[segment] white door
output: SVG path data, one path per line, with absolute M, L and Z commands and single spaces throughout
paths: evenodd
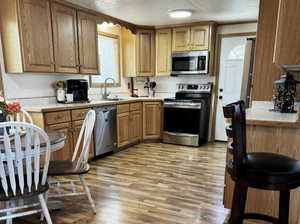
M 215 136 L 215 140 L 223 141 L 227 140 L 225 129 L 225 119 L 224 119 L 222 107 L 227 104 L 240 100 L 241 96 L 241 89 L 243 77 L 243 70 L 245 51 L 246 42 L 248 37 L 246 35 L 241 37 L 226 37 L 222 38 L 221 43 L 220 61 L 218 90 L 217 109 L 216 119 Z

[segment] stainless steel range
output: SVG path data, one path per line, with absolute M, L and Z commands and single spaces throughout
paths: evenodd
M 207 143 L 208 137 L 209 121 L 210 115 L 211 99 L 212 83 L 208 83 L 206 84 L 178 84 L 178 92 L 176 92 L 176 97 L 167 99 L 164 100 L 164 123 L 163 142 L 184 145 L 195 146 L 199 146 L 203 144 Z

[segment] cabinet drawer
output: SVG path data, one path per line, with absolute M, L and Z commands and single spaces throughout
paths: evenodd
M 87 109 L 82 109 L 72 110 L 71 112 L 73 122 L 75 120 L 84 120 L 86 115 L 89 110 L 89 108 L 85 108 Z
M 143 109 L 142 108 L 142 104 L 140 103 L 131 103 L 130 106 L 130 111 L 135 111 Z
M 119 104 L 121 105 L 117 105 L 117 113 L 120 113 L 129 112 L 129 106 L 130 108 L 129 104 Z
M 71 127 L 72 127 L 70 122 L 64 122 L 66 123 L 55 124 L 46 126 L 46 130 L 49 131 L 54 131 L 64 129 L 71 129 Z
M 67 122 L 71 121 L 71 116 L 70 111 L 62 111 L 60 112 L 53 112 L 47 113 L 45 114 L 45 118 L 46 124 L 53 124 Z

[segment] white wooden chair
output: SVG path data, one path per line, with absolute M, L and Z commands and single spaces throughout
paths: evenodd
M 29 113 L 23 109 L 21 109 L 21 111 L 15 115 L 9 115 L 8 118 L 8 122 L 24 122 L 28 123 L 33 124 L 33 121 Z
M 64 180 L 49 182 L 52 185 L 56 184 L 56 194 L 49 192 L 49 198 L 62 197 L 68 196 L 83 195 L 87 196 L 92 207 L 94 213 L 96 213 L 96 209 L 87 184 L 86 183 L 83 175 L 89 171 L 90 167 L 88 163 L 89 149 L 96 117 L 95 110 L 90 110 L 87 114 L 84 121 L 78 138 L 73 156 L 71 161 L 50 161 L 48 176 L 50 177 L 65 176 L 79 176 L 79 180 Z M 71 186 L 70 192 L 61 192 L 61 186 L 62 184 Z M 75 184 L 80 183 L 85 191 L 77 191 Z M 80 155 L 79 153 L 80 149 L 82 149 Z
M 15 218 L 41 212 L 42 211 L 48 224 L 52 223 L 48 209 L 44 199 L 43 195 L 49 188 L 47 181 L 47 176 L 50 158 L 50 141 L 48 135 L 40 128 L 31 124 L 20 122 L 4 122 L 0 124 L 0 129 L 2 129 L 4 134 L 1 139 L 0 160 L 0 175 L 1 179 L 0 196 L 0 201 L 2 204 L 0 211 L 0 220 L 7 220 L 6 223 L 12 223 L 12 219 Z M 16 201 L 33 197 L 37 197 L 40 201 L 29 204 L 16 205 Z M 12 129 L 16 130 L 13 135 L 9 135 L 8 130 L 12 128 Z M 39 160 L 42 154 L 45 156 L 43 160 Z

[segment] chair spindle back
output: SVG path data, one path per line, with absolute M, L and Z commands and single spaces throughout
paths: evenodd
M 13 192 L 11 196 L 16 196 L 17 192 L 24 194 L 24 188 L 28 189 L 29 192 L 37 190 L 39 185 L 44 185 L 46 184 L 48 168 L 50 159 L 50 141 L 48 135 L 40 128 L 31 124 L 20 122 L 4 122 L 0 124 L 0 130 L 3 130 L 3 135 L 0 144 L 1 144 L 0 157 L 0 176 L 2 189 L 7 197 L 9 196 L 9 192 Z M 40 158 L 42 154 L 45 154 L 45 158 L 43 164 L 41 164 Z M 14 133 L 10 134 L 10 129 L 15 129 Z
M 242 171 L 241 166 L 243 162 L 246 158 L 247 153 L 246 150 L 246 124 L 245 105 L 243 101 L 237 101 L 239 102 L 232 103 L 223 107 L 224 118 L 231 119 L 231 125 L 226 126 L 226 133 L 229 139 L 228 148 L 229 152 L 233 154 L 233 160 L 227 165 L 227 169 L 230 173 L 233 178 L 235 179 L 239 177 Z
M 78 139 L 76 143 L 75 151 L 74 151 L 72 159 L 73 162 L 76 161 L 77 155 L 79 152 L 79 150 L 82 142 L 82 149 L 77 161 L 76 169 L 78 169 L 83 165 L 85 165 L 88 161 L 89 152 L 91 139 L 93 131 L 96 118 L 96 114 L 94 110 L 90 110 L 86 115 L 85 119 L 81 128 Z

